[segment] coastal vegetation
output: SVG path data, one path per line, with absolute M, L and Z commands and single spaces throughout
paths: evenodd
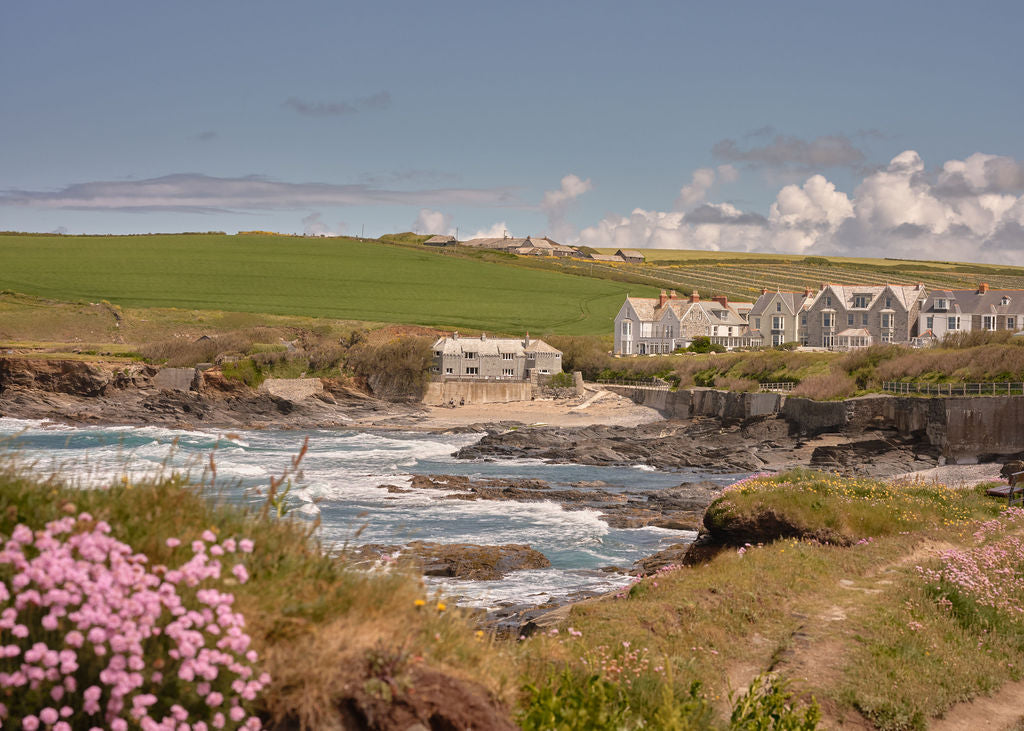
M 1024 594 L 1016 567 L 1024 560 L 1024 510 L 1005 508 L 978 489 L 852 479 L 805 471 L 749 478 L 730 487 L 709 509 L 704 523 L 717 555 L 698 565 L 665 567 L 613 595 L 570 605 L 532 636 L 497 637 L 472 612 L 455 608 L 401 566 L 372 573 L 352 566 L 342 546 L 330 551 L 318 541 L 317 526 L 272 508 L 299 468 L 301 455 L 264 492 L 230 502 L 217 489 L 214 455 L 201 481 L 172 476 L 89 489 L 32 474 L 8 458 L 0 468 L 0 531 L 5 541 L 0 582 L 18 611 L 8 619 L 21 627 L 6 644 L 0 672 L 18 672 L 23 656 L 57 652 L 61 692 L 49 694 L 53 680 L 40 681 L 37 692 L 0 691 L 8 718 L 33 715 L 53 723 L 83 724 L 87 713 L 116 713 L 127 707 L 153 717 L 214 724 L 217 712 L 240 726 L 248 712 L 270 727 L 338 728 L 349 719 L 374 719 L 380 728 L 470 708 L 474 727 L 520 728 L 809 729 L 856 718 L 882 729 L 926 729 L 932 718 L 973 697 L 998 692 L 1003 683 L 1020 680 L 1024 671 L 1024 633 L 1019 610 Z M 82 613 L 53 611 L 53 595 L 15 577 L 26 571 L 37 584 L 46 578 L 18 563 L 18 556 L 60 556 L 97 561 L 95 571 L 130 571 L 131 578 L 154 577 L 125 592 L 176 583 L 177 602 L 203 616 L 203 601 L 231 608 L 217 611 L 217 626 L 188 635 L 193 651 L 218 643 L 226 623 L 244 621 L 245 657 L 231 665 L 246 681 L 221 687 L 183 670 L 188 654 L 174 651 L 173 613 L 154 607 L 147 626 L 171 628 L 165 634 L 140 641 L 136 662 L 149 669 L 118 706 L 101 670 L 123 653 L 123 641 L 113 624 L 80 647 L 74 634 Z M 171 602 L 172 586 L 158 595 Z

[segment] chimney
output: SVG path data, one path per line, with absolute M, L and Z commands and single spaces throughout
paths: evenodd
M 458 340 L 460 337 L 458 330 L 453 333 L 453 339 L 454 339 Z
M 525 335 L 524 343 L 524 347 L 528 347 L 530 344 L 530 338 L 528 330 Z
M 811 296 L 812 295 L 812 291 L 809 287 L 805 287 L 804 292 L 804 297 L 807 298 Z
M 920 281 L 916 283 L 915 288 L 916 290 L 920 290 L 923 289 L 923 282 L 920 282 Z
M 678 298 L 678 295 L 675 289 L 669 291 L 669 299 L 673 300 Z
M 978 294 L 984 294 L 988 292 L 989 290 L 989 285 L 986 283 L 981 283 L 978 288 Z
M 724 307 L 728 307 L 728 301 L 727 296 L 722 295 L 720 296 L 716 296 L 712 297 L 712 300 L 719 303 Z
M 824 282 L 822 282 L 820 286 L 820 290 L 824 290 L 828 285 L 828 283 Z
M 690 303 L 695 303 L 700 302 L 700 296 L 698 291 L 695 288 L 691 293 L 689 299 Z
M 659 307 L 664 307 L 668 297 L 665 290 L 661 290 L 659 297 Z
M 481 341 L 486 341 L 486 333 L 484 333 L 482 332 L 480 337 Z
M 766 287 L 762 287 L 761 293 L 762 295 L 766 295 L 768 293 L 768 289 Z

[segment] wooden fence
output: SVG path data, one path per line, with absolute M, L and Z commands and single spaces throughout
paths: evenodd
M 949 396 L 988 395 L 1003 395 L 1024 394 L 1024 383 L 1020 382 L 959 383 L 923 383 L 883 382 L 882 391 L 899 394 L 943 395 Z

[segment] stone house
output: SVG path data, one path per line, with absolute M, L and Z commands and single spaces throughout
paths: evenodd
M 810 346 L 843 349 L 882 343 L 910 343 L 916 327 L 921 306 L 926 294 L 923 285 L 842 285 L 824 284 L 807 308 L 805 330 L 806 344 Z
M 764 344 L 773 346 L 794 342 L 806 345 L 806 335 L 804 326 L 806 322 L 806 311 L 813 299 L 813 293 L 809 288 L 801 292 L 770 292 L 766 289 L 762 289 L 762 293 L 753 305 L 748 315 L 751 332 L 757 332 L 762 336 Z
M 620 355 L 637 355 L 671 353 L 677 348 L 689 346 L 695 337 L 708 337 L 711 341 L 730 349 L 761 344 L 760 335 L 751 334 L 745 315 L 752 307 L 753 303 L 731 303 L 723 296 L 704 301 L 696 291 L 686 298 L 680 298 L 675 291 L 662 291 L 659 298 L 645 298 L 627 297 L 615 318 L 614 353 Z
M 975 290 L 937 290 L 930 293 L 922 306 L 918 319 L 918 334 L 923 337 L 931 336 L 939 339 L 952 332 L 978 330 L 1006 330 L 1017 331 L 1024 330 L 1024 290 L 992 290 L 987 283 L 983 283 Z
M 575 248 L 560 244 L 546 237 L 532 238 L 528 236 L 524 238 L 518 238 L 505 236 L 500 238 L 483 238 L 471 239 L 460 244 L 462 246 L 498 250 L 519 255 L 532 256 L 544 256 L 565 257 L 578 256 L 579 252 Z
M 433 235 L 425 241 L 423 245 L 440 247 L 457 245 L 457 242 L 454 236 L 448 235 Z
M 450 337 L 439 338 L 432 346 L 433 360 L 431 372 L 440 379 L 499 380 L 528 381 L 542 375 L 552 375 L 562 372 L 562 353 L 540 339 L 531 339 L 528 333 L 523 339 L 489 338 L 484 333 L 478 338 L 463 338 L 456 332 Z

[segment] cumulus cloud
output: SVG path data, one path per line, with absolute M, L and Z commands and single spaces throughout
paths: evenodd
M 420 210 L 412 229 L 415 233 L 430 234 L 455 235 L 455 228 L 451 226 L 452 219 L 450 215 L 434 210 L 424 208 Z
M 495 223 L 488 228 L 478 230 L 467 238 L 469 239 L 482 238 L 500 238 L 509 233 L 509 229 L 508 225 L 505 221 L 501 221 Z
M 710 168 L 700 168 L 694 171 L 691 182 L 681 188 L 674 207 L 678 210 L 687 210 L 704 202 L 709 191 L 716 182 L 716 178 L 724 183 L 735 182 L 739 177 L 739 172 L 735 167 L 729 164 L 719 165 L 717 170 Z
M 574 243 L 577 236 L 576 228 L 567 219 L 567 215 L 572 205 L 577 198 L 592 189 L 591 179 L 584 180 L 574 174 L 568 174 L 561 179 L 559 189 L 545 192 L 540 206 L 542 211 L 546 214 L 548 220 L 549 234 L 559 241 Z
M 630 216 L 610 216 L 580 233 L 583 243 L 593 246 L 672 248 L 835 254 L 949 260 L 972 260 L 1024 264 L 1024 195 L 1017 196 L 1024 188 L 1018 177 L 1022 163 L 1011 158 L 980 154 L 946 162 L 938 172 L 929 173 L 918 152 L 907 150 L 894 157 L 886 166 L 867 175 L 849 196 L 821 174 L 810 175 L 802 185 L 787 185 L 779 191 L 767 217 L 740 210 L 728 204 L 703 204 L 688 213 L 634 210 Z
M 313 212 L 303 218 L 302 220 L 304 235 L 311 236 L 338 236 L 342 234 L 346 225 L 342 222 L 332 229 L 332 228 L 322 220 L 322 214 L 318 212 Z
M 713 145 L 712 152 L 717 158 L 730 162 L 744 163 L 752 167 L 811 171 L 833 167 L 857 167 L 865 161 L 865 153 L 855 146 L 848 137 L 841 135 L 822 136 L 810 141 L 786 135 L 776 135 L 768 144 L 742 149 L 735 139 L 724 139 Z
M 331 101 L 313 101 L 303 100 L 293 96 L 283 102 L 282 106 L 304 116 L 312 116 L 317 117 L 354 115 L 362 112 L 381 110 L 389 108 L 391 104 L 391 96 L 388 91 L 384 90 L 372 95 L 349 100 Z
M 204 213 L 237 210 L 295 209 L 363 205 L 447 206 L 456 205 L 498 207 L 518 205 L 519 201 L 510 189 L 439 188 L 415 190 L 389 190 L 362 184 L 340 185 L 321 183 L 289 183 L 270 180 L 262 177 L 220 178 L 197 174 L 176 174 L 151 179 L 127 181 L 100 181 L 74 184 L 57 191 L 12 190 L 0 192 L 0 205 L 61 209 L 136 211 L 169 211 Z

